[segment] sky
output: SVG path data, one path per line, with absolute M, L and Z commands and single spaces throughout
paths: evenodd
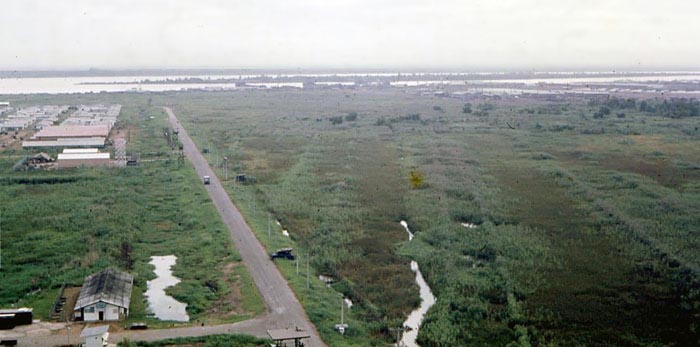
M 271 68 L 294 69 L 333 68 L 374 68 L 490 70 L 609 70 L 698 69 L 700 60 L 700 1 L 690 0 L 422 0 L 169 0 L 3 0 L 0 6 L 0 70 L 172 68 Z

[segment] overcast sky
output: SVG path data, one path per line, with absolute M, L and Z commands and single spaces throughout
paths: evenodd
M 119 68 L 372 68 L 531 69 L 696 69 L 700 60 L 700 0 L 446 0 L 434 1 L 404 0 L 195 0 L 189 1 L 167 0 L 3 0 L 0 4 L 0 70 L 28 69 Z

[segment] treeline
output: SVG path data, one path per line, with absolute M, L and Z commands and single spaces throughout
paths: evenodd
M 673 118 L 677 118 L 696 117 L 700 116 L 700 101 L 695 99 L 679 98 L 675 98 L 660 100 L 656 99 L 650 100 L 642 100 L 638 102 L 636 99 L 629 98 L 625 99 L 617 98 L 611 98 L 599 104 L 599 108 L 594 114 L 594 118 L 602 118 L 610 114 L 615 109 L 619 117 L 626 110 L 643 112 L 649 115 Z M 593 101 L 591 105 L 596 105 Z

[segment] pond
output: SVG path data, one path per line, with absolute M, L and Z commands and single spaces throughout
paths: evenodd
M 177 277 L 173 276 L 171 268 L 176 264 L 177 257 L 173 255 L 165 256 L 152 256 L 150 263 L 155 266 L 155 272 L 156 278 L 147 282 L 147 290 L 145 294 L 148 302 L 149 309 L 159 320 L 185 322 L 189 321 L 189 317 L 186 311 L 186 304 L 179 302 L 165 293 L 165 289 L 173 286 L 181 281 Z

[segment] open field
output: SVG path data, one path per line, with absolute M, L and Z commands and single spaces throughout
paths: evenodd
M 115 133 L 128 133 L 127 151 L 141 154 L 142 163 L 139 167 L 116 168 L 82 168 L 70 170 L 15 172 L 11 168 L 25 152 L 18 149 L 7 149 L 0 153 L 0 196 L 2 196 L 3 266 L 1 276 L 0 304 L 5 307 L 12 304 L 35 307 L 35 318 L 46 320 L 58 288 L 63 284 L 80 286 L 85 275 L 110 267 L 126 270 L 136 276 L 129 320 L 118 325 L 144 321 L 154 327 L 172 326 L 170 322 L 161 322 L 147 315 L 145 301 L 146 281 L 154 277 L 150 256 L 174 254 L 179 258 L 172 271 L 182 282 L 166 291 L 178 300 L 187 303 L 187 310 L 193 323 L 214 324 L 248 319 L 264 312 L 264 306 L 239 256 L 231 245 L 228 233 L 190 164 L 178 159 L 178 153 L 171 150 L 163 136 L 163 128 L 168 126 L 166 117 L 160 108 L 150 107 L 146 98 L 120 98 L 125 104 Z M 57 100 L 73 103 L 111 101 L 115 96 L 39 96 L 22 98 L 15 103 L 40 104 Z
M 39 97 L 24 102 L 110 102 L 124 104 L 126 114 L 143 114 L 128 125 L 132 148 L 147 162 L 132 171 L 89 170 L 45 173 L 10 173 L 20 149 L 3 152 L 3 194 L 11 194 L 13 205 L 3 205 L 3 231 L 32 248 L 65 256 L 59 277 L 45 275 L 57 262 L 37 257 L 16 272 L 2 272 L 23 279 L 7 298 L 31 291 L 31 279 L 38 278 L 43 293 L 28 302 L 44 308 L 65 277 L 75 282 L 103 261 L 120 262 L 111 245 L 119 245 L 125 235 L 111 230 L 96 235 L 94 214 L 66 212 L 61 186 L 75 186 L 83 192 L 66 201 L 84 206 L 103 204 L 101 217 L 116 225 L 127 225 L 137 242 L 133 248 L 134 267 L 142 286 L 150 273 L 146 260 L 156 249 L 179 255 L 175 274 L 192 287 L 181 285 L 172 291 L 179 300 L 200 305 L 205 313 L 221 296 L 188 297 L 188 293 L 207 293 L 188 262 L 203 262 L 215 269 L 242 269 L 228 243 L 219 242 L 223 229 L 208 205 L 190 166 L 180 166 L 162 136 L 162 125 L 150 126 L 149 113 L 162 117 L 153 105 L 170 105 L 199 147 L 210 149 L 208 158 L 223 180 L 222 157 L 229 157 L 227 191 L 268 250 L 291 246 L 300 259 L 299 274 L 293 261 L 276 261 L 324 340 L 331 346 L 382 346 L 393 340 L 391 330 L 420 302 L 409 260 L 416 259 L 438 300 L 426 316 L 418 338 L 422 346 L 561 345 L 620 346 L 697 345 L 700 308 L 698 287 L 700 192 L 699 117 L 645 110 L 599 100 L 470 100 L 472 113 L 463 113 L 464 100 L 415 95 L 399 90 L 272 90 L 235 92 L 193 92 Z M 31 240 L 22 235 L 25 216 L 38 200 L 37 212 L 55 211 L 51 224 L 66 219 L 92 232 L 87 234 L 63 233 L 66 239 L 45 239 L 56 234 L 45 231 Z M 246 312 L 259 312 L 263 309 L 245 273 L 241 273 L 244 307 Z M 349 332 L 341 337 L 332 327 L 339 322 L 340 291 L 355 304 L 346 314 Z M 170 232 L 184 233 L 182 223 L 210 232 L 169 239 Z M 18 184 L 27 175 L 59 181 L 55 184 Z M 406 220 L 417 237 L 409 244 L 398 221 Z M 255 177 L 255 183 L 235 184 L 232 177 L 240 172 Z M 337 278 L 330 290 L 317 279 L 319 273 Z M 310 288 L 306 289 L 305 262 L 309 252 L 311 269 Z M 96 261 L 89 257 L 91 245 L 101 246 Z M 222 263 L 199 249 L 225 255 Z M 604 106 L 613 110 L 602 117 L 594 117 Z M 81 254 L 61 253 L 69 244 Z M 123 202 L 136 208 L 115 210 Z M 199 319 L 217 316 L 212 312 L 198 315 Z M 476 223 L 477 228 L 465 228 L 459 223 Z M 227 275 L 216 271 L 219 281 Z M 281 235 L 285 228 L 292 238 Z
M 201 337 L 177 338 L 169 339 L 155 342 L 140 342 L 120 341 L 118 345 L 120 347 L 174 347 L 178 346 L 193 347 L 224 347 L 228 346 L 245 347 L 264 347 L 269 346 L 269 341 L 251 336 L 241 335 L 211 335 L 207 336 Z
M 256 176 L 255 185 L 229 183 L 230 194 L 269 250 L 292 245 L 304 257 L 308 250 L 316 274 L 332 275 L 339 279 L 332 287 L 352 299 L 350 337 L 355 341 L 380 344 L 390 340 L 388 328 L 397 324 L 419 301 L 408 261 L 416 258 L 439 301 L 429 312 L 418 339 L 423 346 L 535 344 L 546 345 L 621 345 L 692 344 L 697 342 L 698 299 L 697 294 L 699 185 L 698 117 L 675 118 L 626 106 L 600 118 L 594 116 L 603 101 L 472 100 L 473 113 L 463 113 L 464 101 L 412 95 L 399 91 L 276 91 L 229 93 L 183 93 L 163 97 L 163 102 L 172 106 L 201 148 L 210 148 L 210 163 L 216 166 L 227 155 L 230 172 Z M 307 292 L 303 273 L 297 277 L 293 263 L 280 265 L 325 340 L 338 335 L 328 328 L 338 321 L 336 304 L 318 304 L 322 288 Z M 409 245 L 398 221 L 405 218 L 418 237 Z M 412 171 L 424 179 L 417 184 L 409 179 Z M 292 237 L 282 237 L 276 218 Z M 466 229 L 460 222 L 478 223 L 478 228 Z M 271 237 L 267 237 L 268 219 L 273 220 Z

